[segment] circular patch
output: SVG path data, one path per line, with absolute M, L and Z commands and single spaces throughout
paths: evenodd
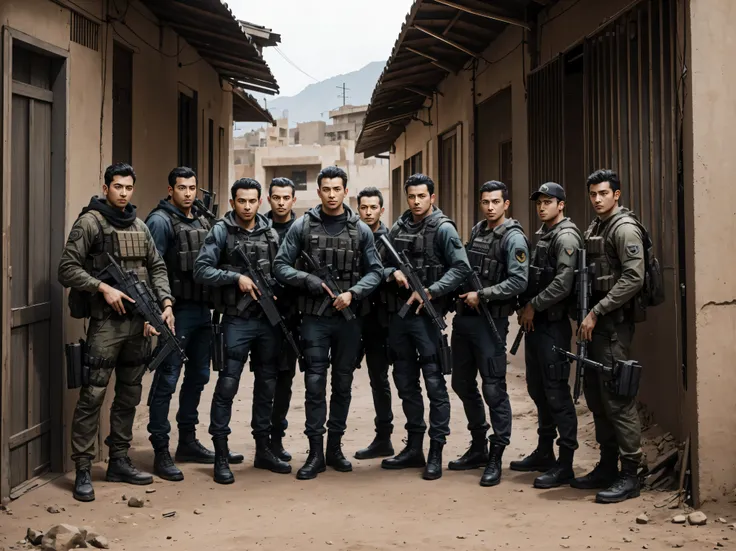
M 68 239 L 68 241 L 73 242 L 75 242 L 79 240 L 83 237 L 83 230 L 80 228 L 73 228 L 70 233 Z

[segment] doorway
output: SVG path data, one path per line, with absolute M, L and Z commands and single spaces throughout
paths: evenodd
M 67 52 L 5 27 L 3 34 L 3 141 L 8 145 L 3 151 L 2 194 L 3 253 L 2 312 L 2 365 L 4 370 L 1 389 L 2 421 L 0 432 L 3 471 L 0 480 L 0 494 L 14 497 L 34 486 L 45 473 L 63 470 L 62 405 L 63 389 L 63 290 L 56 280 L 56 270 L 63 245 L 64 209 L 50 206 L 65 204 Z

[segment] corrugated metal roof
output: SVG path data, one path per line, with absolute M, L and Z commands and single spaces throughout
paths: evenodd
M 448 75 L 457 73 L 470 61 L 481 54 L 509 25 L 527 26 L 527 7 L 534 2 L 536 11 L 548 1 L 541 0 L 416 0 L 410 9 L 390 56 L 374 90 L 362 131 L 356 146 L 356 152 L 363 152 L 368 156 L 387 151 L 437 88 Z
M 247 93 L 243 89 L 233 88 L 233 122 L 266 122 L 276 124 L 270 113 L 265 108 L 261 107 L 255 97 Z
M 217 71 L 223 78 L 237 87 L 269 94 L 276 94 L 279 90 L 276 80 L 264 59 L 255 40 L 247 34 L 227 4 L 221 0 L 141 0 L 163 23 L 172 28 L 197 51 L 199 55 Z

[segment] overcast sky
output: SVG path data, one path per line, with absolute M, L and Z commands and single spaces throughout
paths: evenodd
M 413 0 L 227 0 L 228 5 L 237 18 L 270 28 L 281 36 L 282 42 L 277 48 L 300 69 L 318 81 L 359 69 L 373 61 L 387 61 Z M 292 66 L 271 47 L 264 49 L 264 56 L 279 84 L 282 95 L 292 96 L 315 81 Z

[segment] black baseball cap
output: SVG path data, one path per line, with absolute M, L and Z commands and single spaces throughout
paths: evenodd
M 566 201 L 566 195 L 563 187 L 557 183 L 551 182 L 543 183 L 541 187 L 531 195 L 530 200 L 535 201 L 542 195 L 546 195 L 551 197 L 556 198 L 561 201 Z

